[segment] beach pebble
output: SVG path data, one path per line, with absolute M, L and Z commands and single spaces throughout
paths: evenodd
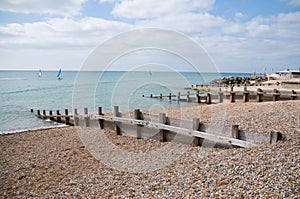
M 117 136 L 109 131 L 101 131 L 97 129 L 85 129 L 86 133 L 95 136 L 103 136 L 120 151 L 132 155 L 127 159 L 117 158 L 115 151 L 103 152 L 99 151 L 106 160 L 110 160 L 112 164 L 96 158 L 92 155 L 89 146 L 85 146 L 75 127 L 61 128 L 20 133 L 0 136 L 0 194 L 6 198 L 70 198 L 210 198 L 297 198 L 300 194 L 299 186 L 300 166 L 300 125 L 299 121 L 300 113 L 300 101 L 281 101 L 283 102 L 245 103 L 189 107 L 181 109 L 167 109 L 167 114 L 180 118 L 191 119 L 198 116 L 207 124 L 213 123 L 227 127 L 236 124 L 240 125 L 241 129 L 267 135 L 273 130 L 281 130 L 286 140 L 271 145 L 267 143 L 251 148 L 237 148 L 227 149 L 196 147 L 174 143 L 162 143 L 154 140 L 146 139 L 139 140 L 129 136 Z M 147 172 L 139 165 L 148 161 L 162 166 Z M 135 164 L 136 172 L 120 170 L 121 166 L 131 165 L 133 161 L 140 166 Z M 226 112 L 225 117 L 219 115 L 215 120 L 210 119 L 212 115 L 216 115 L 221 110 Z M 159 151 L 172 150 L 167 157 L 160 157 Z M 175 153 L 177 148 L 181 149 L 182 153 Z M 171 160 L 168 164 L 164 165 L 167 160 Z M 184 110 L 184 115 L 179 114 Z

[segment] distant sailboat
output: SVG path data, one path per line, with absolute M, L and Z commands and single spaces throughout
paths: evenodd
M 42 77 L 42 70 L 40 68 L 38 75 L 38 77 Z
M 58 80 L 62 80 L 63 79 L 62 74 L 61 68 L 58 72 L 57 77 Z

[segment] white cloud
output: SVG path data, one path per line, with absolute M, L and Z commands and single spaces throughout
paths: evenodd
M 238 18 L 243 18 L 244 17 L 243 13 L 239 12 L 237 12 L 236 14 L 235 12 L 235 17 Z
M 300 6 L 300 0 L 284 0 L 287 1 L 288 4 L 292 6 Z
M 146 19 L 151 18 L 155 18 L 168 15 L 176 15 L 189 12 L 201 12 L 209 10 L 213 7 L 215 0 L 200 0 L 202 1 L 196 0 L 163 0 L 165 1 L 157 0 L 125 0 L 116 4 L 112 12 L 113 15 L 120 17 L 129 18 Z
M 77 69 L 83 61 L 94 48 L 102 42 L 121 32 L 131 29 L 133 26 L 120 22 L 112 21 L 96 18 L 87 17 L 77 21 L 73 19 L 65 18 L 58 18 L 50 19 L 44 22 L 40 22 L 19 24 L 16 23 L 0 26 L 0 53 L 1 67 L 11 66 L 16 68 L 33 67 L 42 65 L 44 69 L 53 69 L 52 66 L 61 65 L 67 66 L 71 69 Z
M 99 0 L 100 3 L 112 2 L 110 3 L 115 2 L 119 2 L 121 0 Z
M 48 2 L 48 6 L 43 0 L 31 7 L 25 5 L 25 1 L 18 0 L 15 7 L 5 1 L 1 5 L 1 9 L 17 12 L 34 12 L 55 14 L 65 12 L 68 17 L 60 18 L 49 18 L 45 21 L 20 24 L 16 23 L 0 26 L 0 59 L 2 65 L 22 66 L 24 63 L 34 65 L 46 63 L 53 65 L 64 63 L 71 66 L 79 65 L 87 56 L 89 52 L 101 42 L 120 33 L 134 28 L 147 27 L 154 27 L 170 29 L 183 33 L 197 41 L 204 46 L 217 64 L 222 69 L 237 71 L 239 66 L 244 71 L 258 70 L 254 68 L 266 65 L 277 65 L 289 63 L 299 63 L 300 35 L 300 12 L 283 13 L 270 17 L 256 17 L 246 22 L 239 20 L 245 15 L 239 12 L 235 14 L 235 19 L 231 20 L 208 12 L 213 7 L 215 0 L 200 1 L 196 0 L 168 0 L 164 1 L 152 0 L 139 1 L 135 0 L 99 0 L 100 3 L 109 2 L 116 2 L 112 12 L 117 17 L 136 19 L 133 25 L 121 22 L 89 17 L 84 17 L 80 19 L 71 18 L 69 16 L 80 12 L 81 4 L 84 0 L 71 1 L 70 6 L 75 10 L 67 11 L 67 7 L 62 8 L 55 2 Z
M 236 33 L 242 31 L 242 27 L 237 23 L 230 22 L 221 17 L 212 15 L 208 13 L 187 13 L 174 16 L 167 16 L 154 19 L 145 20 L 141 20 L 137 21 L 137 26 L 148 27 L 154 27 L 165 28 L 182 32 L 188 34 L 196 34 L 204 36 L 213 34 L 218 35 L 224 33 L 229 34 Z
M 88 0 L 65 0 L 59 1 L 55 0 L 51 1 L 45 0 L 2 0 L 1 3 L 0 10 L 18 13 L 32 14 L 30 13 L 46 14 L 62 16 L 69 16 L 79 14 L 81 9 L 81 5 Z
M 281 41 L 274 39 L 261 39 L 245 37 L 217 36 L 210 36 L 206 37 L 198 38 L 198 40 L 209 53 L 216 64 L 218 66 L 223 70 L 230 71 L 246 71 L 251 72 L 258 71 L 262 71 L 264 67 L 270 68 L 273 67 L 280 69 L 286 65 L 297 65 L 299 62 L 299 52 L 300 44 L 298 43 Z
M 4 47 L 8 49 L 13 48 L 66 48 L 79 46 L 80 47 L 91 47 L 108 38 L 112 35 L 131 28 L 131 26 L 122 22 L 110 21 L 97 18 L 87 17 L 78 21 L 67 18 L 58 18 L 50 19 L 44 22 L 40 22 L 19 24 L 15 23 L 0 27 L 0 33 L 1 37 L 6 39 L 0 40 L 0 47 Z
M 291 13 L 279 14 L 275 16 L 268 18 L 256 17 L 246 24 L 247 34 L 247 35 L 251 37 L 270 38 L 274 38 L 274 37 L 283 39 L 284 38 L 293 39 L 291 38 L 299 39 L 297 40 L 299 43 L 300 35 L 299 36 L 300 28 L 300 22 L 299 20 L 300 16 L 300 12 L 293 12 L 295 13 Z

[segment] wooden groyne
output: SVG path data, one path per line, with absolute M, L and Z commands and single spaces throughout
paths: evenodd
M 56 112 L 56 114 L 53 114 L 53 111 L 51 110 L 48 111 L 48 114 L 46 114 L 46 110 L 42 110 L 42 114 L 40 110 L 37 110 L 36 112 L 36 116 L 41 119 L 51 119 L 49 120 L 54 121 L 60 123 L 65 123 L 67 125 L 74 126 L 74 124 L 73 120 L 74 116 L 73 115 L 69 115 L 69 113 L 68 109 L 63 110 L 65 111 L 65 114 L 61 114 L 59 109 Z M 34 111 L 34 109 L 31 109 L 32 114 Z
M 166 95 L 161 94 L 157 95 L 150 94 L 149 96 L 143 94 L 143 97 L 146 97 L 160 99 L 168 99 L 170 100 L 181 101 L 199 103 L 204 103 L 208 104 L 215 103 L 222 103 L 226 100 L 233 104 L 237 100 L 241 100 L 246 103 L 252 101 L 260 102 L 269 101 L 292 100 L 296 100 L 300 98 L 300 94 L 293 90 L 289 91 L 281 91 L 274 88 L 272 91 L 259 88 L 255 91 L 246 90 L 248 89 L 245 86 L 243 91 L 234 91 L 232 86 L 230 91 L 209 92 L 202 92 L 201 94 L 199 90 L 192 94 L 189 90 L 186 94 L 179 93 L 175 94 L 170 93 Z
M 36 116 L 42 119 L 48 118 L 51 120 L 58 122 L 62 122 L 68 125 L 81 126 L 88 128 L 97 128 L 110 130 L 114 132 L 118 135 L 122 135 L 124 133 L 136 137 L 137 139 L 148 138 L 159 139 L 161 142 L 172 141 L 189 144 L 196 146 L 203 146 L 224 147 L 228 148 L 233 147 L 241 147 L 245 148 L 257 146 L 257 143 L 267 142 L 274 143 L 281 139 L 281 133 L 277 131 L 270 132 L 270 136 L 267 136 L 243 131 L 238 125 L 233 125 L 231 129 L 203 125 L 199 118 L 195 118 L 192 120 L 180 120 L 173 118 L 167 117 L 165 113 L 161 113 L 158 115 L 147 114 L 137 109 L 130 113 L 119 113 L 119 106 L 114 106 L 113 114 L 106 115 L 102 113 L 102 109 L 100 106 L 97 113 L 89 114 L 87 108 L 85 108 L 83 114 L 78 114 L 78 110 L 74 108 L 74 114 L 69 116 L 67 108 L 64 115 L 57 110 L 55 116 L 50 110 L 48 115 L 45 110 L 41 113 L 38 109 Z M 34 112 L 32 108 L 30 112 Z

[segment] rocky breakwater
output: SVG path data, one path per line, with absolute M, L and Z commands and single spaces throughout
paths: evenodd
M 251 85 L 260 84 L 265 81 L 267 81 L 267 77 L 263 76 L 256 76 L 246 77 L 238 76 L 232 77 L 234 76 L 228 76 L 230 77 L 225 77 L 213 80 L 211 83 L 211 85 L 216 86 L 223 86 L 240 85 Z

